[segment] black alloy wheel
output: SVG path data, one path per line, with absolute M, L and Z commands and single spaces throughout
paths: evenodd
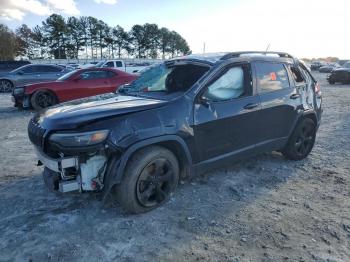
M 152 145 L 139 150 L 133 154 L 131 158 L 129 159 L 123 175 L 122 181 L 113 189 L 116 194 L 116 199 L 119 203 L 127 212 L 135 214 L 149 211 L 163 204 L 168 201 L 178 185 L 180 171 L 178 160 L 172 152 L 166 148 L 160 146 Z
M 0 80 L 0 92 L 7 93 L 5 92 L 10 92 L 12 91 L 14 87 L 12 83 L 8 80 Z
M 32 95 L 31 100 L 32 107 L 36 110 L 38 110 L 49 107 L 58 103 L 56 98 L 51 92 L 47 91 L 37 91 Z
M 295 149 L 299 156 L 303 156 L 307 154 L 309 152 L 313 145 L 314 141 L 314 130 L 313 126 L 309 124 L 304 124 L 306 125 L 303 125 L 294 145 L 295 147 Z
M 293 160 L 300 160 L 305 158 L 311 151 L 314 145 L 316 137 L 316 126 L 313 120 L 309 118 L 304 118 L 299 122 L 289 140 L 285 148 L 282 152 L 286 158 Z
M 176 180 L 174 175 L 174 171 L 170 162 L 166 159 L 162 158 L 158 158 L 147 165 L 142 172 L 139 177 L 136 190 L 137 198 L 141 205 L 148 207 L 152 207 L 160 204 L 167 199 L 171 192 L 173 185 Z

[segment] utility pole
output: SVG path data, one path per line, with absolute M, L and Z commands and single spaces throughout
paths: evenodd
M 203 55 L 206 51 L 206 43 L 204 41 L 203 48 Z

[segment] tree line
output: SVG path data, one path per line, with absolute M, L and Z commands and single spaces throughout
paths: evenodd
M 191 52 L 188 44 L 184 38 L 178 33 L 170 30 L 164 27 L 160 28 L 155 24 L 134 25 L 128 32 L 118 25 L 114 27 L 110 27 L 104 22 L 93 17 L 68 17 L 66 20 L 63 16 L 56 14 L 51 14 L 42 24 L 31 28 L 24 24 L 17 28 L 14 32 L 4 25 L 0 23 L 0 60 L 12 59 L 15 57 L 25 57 L 29 59 L 44 59 L 48 58 L 63 59 L 70 59 L 87 58 L 91 59 L 104 58 L 119 58 L 123 57 L 148 58 L 168 58 L 176 56 L 188 54 Z

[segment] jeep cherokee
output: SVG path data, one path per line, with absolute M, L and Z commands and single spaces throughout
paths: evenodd
M 313 148 L 322 113 L 320 87 L 305 66 L 289 54 L 277 52 L 236 52 L 194 56 L 193 55 L 172 59 L 152 67 L 130 84 L 122 87 L 114 97 L 98 101 L 86 102 L 76 105 L 67 104 L 47 109 L 39 113 L 29 122 L 28 133 L 39 159 L 38 163 L 45 166 L 43 174 L 45 183 L 49 188 L 63 192 L 76 191 L 100 191 L 103 199 L 110 193 L 114 194 L 118 202 L 129 212 L 136 213 L 148 211 L 166 202 L 176 187 L 181 176 L 188 176 L 239 159 L 263 152 L 275 150 L 281 152 L 287 159 L 298 160 L 305 158 Z

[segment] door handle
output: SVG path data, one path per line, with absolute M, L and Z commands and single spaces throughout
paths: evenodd
M 300 97 L 300 94 L 292 94 L 290 97 L 290 99 L 296 99 Z
M 249 103 L 243 107 L 245 108 L 243 109 L 247 109 L 250 110 L 256 108 L 258 105 L 258 103 Z

